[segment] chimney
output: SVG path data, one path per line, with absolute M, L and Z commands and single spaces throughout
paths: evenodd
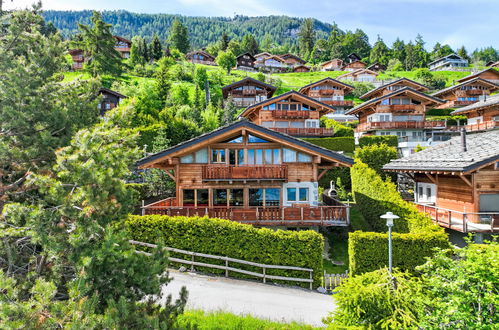
M 466 138 L 466 129 L 463 127 L 461 131 L 461 139 L 462 151 L 465 152 L 467 151 Z

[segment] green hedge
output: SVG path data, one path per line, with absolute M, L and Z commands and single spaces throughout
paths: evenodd
M 366 135 L 359 138 L 359 146 L 362 147 L 377 144 L 385 144 L 389 146 L 396 147 L 398 147 L 398 140 L 397 136 L 393 135 L 378 136 L 374 135 L 375 136 L 368 136 Z
M 355 148 L 355 141 L 354 137 L 346 136 L 344 137 L 340 137 L 318 138 L 303 138 L 303 140 L 327 149 L 335 151 L 342 151 L 350 153 L 353 153 Z
M 146 216 L 130 216 L 125 222 L 125 228 L 128 232 L 131 239 L 152 243 L 161 241 L 167 246 L 196 252 L 230 257 L 264 264 L 293 266 L 313 269 L 314 286 L 320 286 L 323 264 L 322 254 L 324 245 L 323 236 L 311 230 L 303 231 L 293 231 L 273 230 L 266 228 L 259 228 L 226 220 L 195 217 L 174 217 L 154 215 Z M 307 277 L 309 272 L 297 271 L 269 270 L 266 274 L 293 277 Z M 251 271 L 262 272 L 260 268 L 233 263 L 229 265 Z M 199 270 L 217 274 L 222 274 L 226 271 L 209 268 L 195 267 Z M 215 263 L 218 260 L 197 258 L 197 261 Z M 247 275 L 232 272 L 229 276 L 247 278 Z M 172 256 L 184 258 L 186 256 L 172 254 Z M 287 284 L 299 285 L 299 282 L 290 282 Z M 301 285 L 308 288 L 308 282 Z
M 324 116 L 322 117 L 321 118 L 321 126 L 323 126 L 327 128 L 333 128 L 335 137 L 353 137 L 354 135 L 354 129 L 334 120 Z
M 434 253 L 434 249 L 446 249 L 450 247 L 447 235 L 443 232 L 414 233 L 393 233 L 393 267 L 397 267 L 403 271 L 414 272 L 415 267 L 425 263 L 427 257 L 431 257 Z M 376 270 L 388 265 L 388 235 L 385 233 L 365 232 L 357 231 L 349 234 L 349 274 L 356 275 Z

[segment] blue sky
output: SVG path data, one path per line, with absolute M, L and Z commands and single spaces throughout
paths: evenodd
M 369 36 L 372 44 L 378 34 L 390 45 L 397 36 L 407 41 L 415 38 L 419 32 L 427 43 L 426 48 L 432 48 L 435 42 L 447 43 L 455 48 L 465 44 L 468 50 L 489 46 L 499 47 L 499 1 L 495 0 L 338 0 L 213 0 L 89 0 L 78 1 L 57 0 L 44 0 L 43 5 L 44 9 L 68 10 L 95 9 L 100 10 L 111 10 L 122 9 L 134 12 L 179 14 L 191 16 L 232 16 L 236 14 L 251 16 L 272 15 L 284 15 L 300 17 L 313 17 L 328 23 L 336 22 L 343 29 L 351 29 L 362 28 Z M 35 0 L 5 0 L 5 8 L 26 7 Z

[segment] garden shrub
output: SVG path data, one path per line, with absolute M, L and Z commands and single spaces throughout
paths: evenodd
M 355 151 L 355 158 L 358 159 L 373 169 L 384 179 L 391 177 L 394 182 L 394 175 L 383 171 L 382 167 L 386 164 L 393 160 L 398 158 L 398 153 L 396 147 L 391 147 L 383 143 L 379 144 L 370 145 L 359 148 Z
M 350 153 L 353 153 L 355 148 L 355 141 L 354 137 L 345 136 L 343 137 L 317 138 L 304 138 L 303 140 L 327 149 L 335 151 L 342 151 Z
M 163 125 L 161 124 L 152 124 L 154 125 L 147 126 L 143 126 L 136 128 L 139 133 L 139 137 L 137 141 L 137 146 L 141 149 L 145 147 L 143 146 L 147 146 L 147 151 L 151 151 L 155 140 L 161 129 Z
M 124 225 L 131 239 L 151 243 L 162 241 L 165 246 L 196 252 L 229 257 L 260 263 L 274 265 L 286 265 L 313 269 L 314 286 L 320 286 L 323 264 L 322 256 L 324 244 L 323 237 L 315 231 L 293 231 L 273 230 L 266 228 L 257 228 L 251 225 L 237 223 L 232 221 L 202 217 L 174 217 L 157 215 L 137 216 L 132 215 L 126 220 Z M 288 271 L 267 269 L 267 274 L 281 276 L 306 278 L 309 274 L 303 271 Z M 228 263 L 231 266 L 261 273 L 261 268 L 234 263 Z M 216 274 L 225 274 L 224 270 L 210 268 L 194 267 L 197 269 Z M 225 262 L 212 259 L 195 258 L 197 261 L 224 264 Z M 308 287 L 309 283 L 288 282 L 288 284 Z M 231 272 L 232 277 L 248 278 L 247 275 Z M 185 255 L 172 253 L 172 256 L 186 259 Z
M 354 135 L 354 129 L 327 117 L 322 117 L 321 120 L 321 126 L 323 126 L 327 128 L 333 128 L 335 137 L 353 137 Z
M 398 140 L 397 136 L 393 135 L 377 136 L 376 135 L 370 136 L 366 135 L 359 138 L 359 145 L 360 147 L 364 147 L 369 145 L 380 144 L 385 144 L 392 147 L 398 147 Z

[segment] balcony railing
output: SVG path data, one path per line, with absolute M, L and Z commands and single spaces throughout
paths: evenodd
M 278 132 L 287 134 L 293 136 L 333 136 L 335 131 L 331 128 L 321 128 L 323 127 L 317 128 L 284 128 L 272 127 L 268 129 L 270 129 Z
M 468 100 L 465 101 L 461 100 L 455 100 L 454 102 L 453 100 L 453 105 L 456 106 L 464 106 L 473 104 L 479 101 L 476 100 L 474 101 Z
M 210 61 L 195 59 L 190 59 L 188 60 L 192 63 L 204 64 L 207 65 L 211 65 L 216 66 L 216 63 L 214 61 Z
M 219 218 L 249 224 L 264 226 L 300 226 L 304 227 L 311 226 L 349 226 L 349 207 L 345 205 L 334 206 L 272 207 L 177 207 L 153 206 L 147 205 L 142 208 L 143 215 L 155 214 L 173 216 L 206 216 L 212 218 Z
M 472 232 L 499 232 L 499 212 L 481 212 L 477 213 L 463 212 L 442 208 L 436 206 L 418 203 L 415 203 L 417 207 L 420 211 L 428 214 L 432 218 L 433 222 L 443 227 L 448 228 L 465 233 Z
M 464 92 L 468 95 L 488 95 L 490 94 L 488 90 L 485 90 L 476 89 L 472 90 L 465 90 Z
M 371 122 L 363 123 L 358 126 L 356 130 L 359 132 L 371 130 L 382 129 L 429 129 L 439 127 L 446 127 L 446 121 L 384 121 L 382 122 Z
M 288 175 L 287 165 L 245 165 L 241 166 L 231 165 L 222 165 L 211 164 L 207 165 L 204 165 L 202 169 L 202 180 L 262 180 L 266 179 L 279 180 L 286 180 Z
M 329 105 L 334 106 L 353 106 L 353 101 L 351 100 L 333 100 L 329 101 L 321 101 Z
M 310 117 L 310 111 L 306 110 L 275 110 L 273 111 L 272 112 L 272 116 L 275 118 L 297 118 L 306 119 Z
M 466 131 L 480 131 L 492 129 L 499 127 L 499 122 L 493 121 L 486 121 L 486 122 L 475 124 L 469 124 L 465 126 Z M 460 127 L 455 126 L 457 130 Z

